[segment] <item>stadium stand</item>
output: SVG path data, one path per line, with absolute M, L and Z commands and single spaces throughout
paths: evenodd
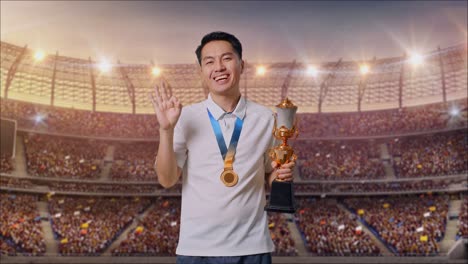
M 456 236 L 457 241 L 459 238 L 468 238 L 468 196 L 465 196 L 461 207 L 460 209 L 460 213 L 458 217 L 458 224 L 459 230 L 457 233 L 457 238 Z
M 344 204 L 363 220 L 363 224 L 368 225 L 375 233 L 380 238 L 390 247 L 395 254 L 406 256 L 422 255 L 426 256 L 435 255 L 439 252 L 439 247 L 437 243 L 444 237 L 447 219 L 448 205 L 448 197 L 442 195 L 440 196 L 426 195 L 422 194 L 419 196 L 413 196 L 391 197 L 378 199 L 366 198 L 349 198 L 344 200 Z
M 300 198 L 298 202 L 297 224 L 300 231 L 302 232 L 304 241 L 312 254 L 320 256 L 375 256 L 380 254 L 380 250 L 370 238 L 368 234 L 362 233 L 362 229 L 359 229 L 354 216 L 343 211 L 335 204 L 333 200 L 324 199 L 318 200 L 315 198 Z
M 290 220 L 279 214 L 268 214 L 270 233 L 276 246 L 275 257 L 324 257 L 322 263 L 334 256 L 343 256 L 342 260 L 361 264 L 361 257 L 390 257 L 375 243 L 378 239 L 394 256 L 431 256 L 431 261 L 436 262 L 447 253 L 440 250 L 440 240 L 444 238 L 448 207 L 447 194 L 465 196 L 460 209 L 457 238 L 467 238 L 467 153 L 466 49 L 466 45 L 441 50 L 441 58 L 429 61 L 431 68 L 445 66 L 444 78 L 439 72 L 419 73 L 414 76 L 400 67 L 401 58 L 380 59 L 375 63 L 392 68 L 390 74 L 372 74 L 360 106 L 355 95 L 360 79 L 352 74 L 338 74 L 332 81 L 325 83 L 325 76 L 313 81 L 300 74 L 292 74 L 283 94 L 282 89 L 286 75 L 292 68 L 291 63 L 278 63 L 269 65 L 278 75 L 262 79 L 256 78 L 254 65 L 246 63 L 242 92 L 249 99 L 268 106 L 276 106 L 281 96 L 288 95 L 299 107 L 299 137 L 291 143 L 299 158 L 297 162 L 299 174 L 294 185 L 298 207 L 293 221 L 303 240 L 293 239 Z M 1 117 L 17 120 L 21 143 L 17 147 L 24 145 L 27 175 L 16 175 L 12 173 L 22 159 L 1 157 L 0 180 L 0 256 L 43 256 L 53 250 L 46 248 L 38 216 L 48 220 L 54 233 L 60 256 L 104 256 L 106 251 L 116 258 L 174 256 L 178 236 L 181 184 L 165 190 L 158 184 L 153 164 L 158 144 L 158 125 L 147 97 L 153 86 L 142 67 L 128 66 L 128 75 L 136 84 L 134 103 L 127 97 L 128 91 L 124 84 L 113 87 L 121 92 L 121 97 L 107 94 L 106 80 L 115 79 L 122 83 L 121 76 L 113 73 L 89 86 L 90 73 L 83 66 L 89 61 L 57 56 L 56 92 L 43 94 L 44 84 L 37 79 L 49 81 L 55 71 L 51 60 L 36 65 L 27 49 L 16 75 L 7 84 L 5 79 L 23 48 L 2 42 L 2 74 L 0 98 Z M 207 96 L 197 79 L 194 65 L 167 65 L 164 78 L 171 84 L 172 91 L 186 105 L 202 100 Z M 353 69 L 355 62 L 344 62 L 339 65 L 334 62 L 322 64 L 330 72 Z M 47 216 L 38 213 L 35 205 L 46 193 L 49 198 Z M 63 72 L 69 72 L 75 80 L 67 80 Z M 299 72 L 305 67 L 297 63 L 294 72 Z M 305 246 L 307 252 L 299 252 L 300 246 Z M 322 87 L 327 91 L 327 97 L 322 96 Z M 363 233 L 361 226 L 371 231 Z M 72 63 L 81 67 L 69 68 Z
M 1 155 L 0 158 L 0 173 L 9 173 L 13 171 L 14 167 L 13 165 L 14 163 L 11 158 L 4 155 Z
M 49 208 L 51 217 L 51 224 L 56 237 L 60 241 L 59 252 L 63 255 L 94 255 L 102 253 L 106 248 L 120 233 L 124 228 L 132 222 L 136 215 L 146 209 L 150 204 L 150 200 L 146 198 L 103 198 L 69 197 L 53 196 L 49 202 Z
M 450 133 L 434 134 L 426 134 L 422 136 L 414 137 L 407 137 L 390 141 L 389 149 L 392 154 L 395 161 L 394 166 L 397 177 L 418 177 L 441 176 L 456 174 L 463 174 L 467 172 L 468 168 L 468 152 L 465 150 L 468 143 L 468 138 L 465 130 L 461 130 Z
M 150 181 L 157 182 L 157 176 L 154 167 L 154 163 L 157 152 L 158 145 L 154 142 L 139 142 L 128 144 L 120 143 L 115 147 L 114 162 L 110 174 L 110 178 L 114 181 Z
M 112 255 L 122 256 L 143 255 L 166 256 L 175 256 L 175 252 L 178 240 L 180 219 L 180 199 L 176 198 L 165 198 L 159 197 L 143 220 L 138 221 L 138 225 L 132 232 L 128 233 L 126 240 L 122 241 L 119 246 L 112 251 Z
M 1 192 L 0 195 L 0 241 L 2 254 L 21 254 L 31 256 L 40 256 L 45 254 L 46 250 L 44 237 L 42 229 L 39 223 L 40 217 L 36 207 L 36 202 L 38 198 L 36 195 L 22 194 L 10 194 Z
M 105 143 L 92 140 L 57 137 L 37 134 L 25 137 L 24 141 L 28 171 L 30 175 L 45 177 L 60 177 L 74 179 L 94 179 L 98 178 L 101 168 L 100 164 L 104 156 L 106 145 Z

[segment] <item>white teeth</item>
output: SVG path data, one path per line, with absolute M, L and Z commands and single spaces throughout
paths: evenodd
M 225 79 L 229 76 L 227 75 L 220 75 L 222 76 L 215 77 L 215 81 L 222 80 L 220 79 Z

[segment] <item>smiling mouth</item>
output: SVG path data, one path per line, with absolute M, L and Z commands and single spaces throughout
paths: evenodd
M 223 82 L 227 80 L 229 76 L 230 75 L 225 74 L 223 75 L 221 75 L 214 78 L 215 81 L 218 82 Z

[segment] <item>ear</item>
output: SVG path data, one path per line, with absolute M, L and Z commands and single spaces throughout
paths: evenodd
M 196 67 L 197 70 L 199 75 L 201 76 L 202 72 L 202 68 L 198 61 L 198 59 L 195 63 Z
M 198 63 L 198 59 L 195 63 L 196 67 L 195 65 L 196 70 L 195 71 L 198 75 L 201 81 L 202 86 L 204 86 L 204 81 L 203 77 L 202 68 L 200 64 Z
M 244 60 L 241 60 L 241 75 L 243 73 L 244 67 Z

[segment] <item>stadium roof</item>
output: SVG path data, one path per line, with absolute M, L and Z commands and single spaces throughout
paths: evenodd
M 315 77 L 306 73 L 309 65 L 294 61 L 265 64 L 266 73 L 262 77 L 256 74 L 256 65 L 247 62 L 240 84 L 243 95 L 252 100 L 267 106 L 273 107 L 283 98 L 287 96 L 298 106 L 300 112 L 313 112 L 360 111 L 401 107 L 466 98 L 467 94 L 467 43 L 422 54 L 423 64 L 418 66 L 411 64 L 409 57 L 402 56 L 366 61 L 345 61 L 341 60 L 318 63 L 319 74 Z M 35 60 L 35 51 L 1 41 L 1 86 L 0 92 L 2 97 L 57 106 L 100 111 L 135 113 L 154 113 L 148 97 L 156 83 L 163 79 L 170 84 L 172 93 L 178 97 L 184 105 L 200 101 L 207 97 L 207 91 L 201 84 L 196 63 L 159 65 L 161 73 L 158 77 L 151 74 L 152 64 L 116 64 L 107 73 L 99 72 L 98 61 L 67 57 L 56 54 L 47 56 L 40 61 Z M 371 71 L 364 76 L 360 73 L 361 63 L 366 63 Z
M 145 64 L 152 60 L 157 64 L 168 64 L 193 63 L 195 59 L 194 51 L 202 36 L 210 31 L 223 30 L 235 34 L 243 42 L 245 59 L 252 63 L 289 62 L 293 60 L 303 63 L 314 63 L 342 59 L 353 61 L 399 56 L 414 50 L 424 53 L 439 47 L 447 47 L 465 42 L 467 38 L 467 1 L 349 1 L 241 1 L 32 1 L 0 1 L 1 41 L 21 46 L 27 45 L 34 50 L 41 49 L 48 54 L 60 54 L 76 58 L 100 60 L 104 57 L 114 64 L 119 60 L 124 63 Z

